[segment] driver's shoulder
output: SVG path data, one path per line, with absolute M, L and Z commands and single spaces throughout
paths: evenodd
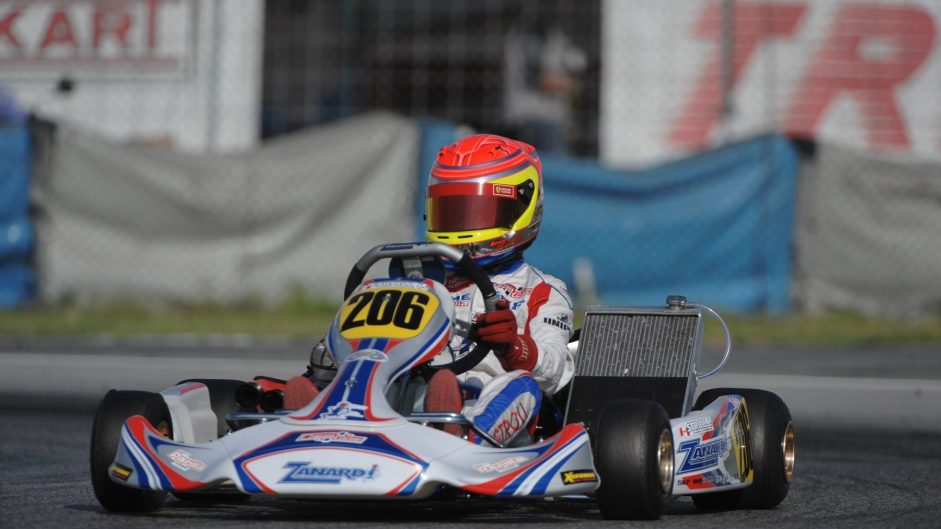
M 542 271 L 542 270 L 530 264 L 526 263 L 525 270 L 520 270 L 521 273 L 525 275 L 529 287 L 544 284 L 568 298 L 569 295 L 566 283 L 562 280 L 552 275 Z

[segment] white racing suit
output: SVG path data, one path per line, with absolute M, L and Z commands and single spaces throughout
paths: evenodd
M 551 396 L 568 383 L 574 373 L 574 359 L 567 347 L 572 335 L 573 307 L 565 285 L 561 280 L 541 272 L 521 259 L 507 264 L 489 275 L 498 294 L 508 301 L 517 321 L 517 334 L 530 336 L 538 349 L 537 361 L 531 373 L 519 370 L 507 373 L 492 352 L 474 368 L 458 377 L 462 387 L 479 390 L 479 396 L 466 402 L 462 413 L 479 428 L 501 443 L 509 442 L 525 429 L 539 412 L 542 391 Z M 451 273 L 445 283 L 452 296 L 457 320 L 472 323 L 484 312 L 483 298 L 470 279 Z M 450 345 L 455 351 L 468 346 L 466 337 L 456 334 Z

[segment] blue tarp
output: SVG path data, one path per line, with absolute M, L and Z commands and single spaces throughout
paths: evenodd
M 667 294 L 682 294 L 695 301 L 730 311 L 783 313 L 788 309 L 791 267 L 791 245 L 798 157 L 790 142 L 780 137 L 767 136 L 719 149 L 678 162 L 640 171 L 609 170 L 592 161 L 544 156 L 545 210 L 540 237 L 527 252 L 527 259 L 536 266 L 566 281 L 574 289 L 573 262 L 582 257 L 590 264 L 601 303 L 625 305 L 663 305 Z M 437 122 L 424 125 L 419 194 L 423 189 L 437 148 L 455 139 L 454 128 Z M 417 224 L 421 230 L 424 199 L 419 197 Z
M 12 125 L 0 125 L 0 307 L 8 308 L 18 305 L 31 298 L 35 291 L 35 277 L 29 263 L 34 244 L 34 232 L 28 216 L 28 198 L 31 157 L 29 129 L 25 123 Z

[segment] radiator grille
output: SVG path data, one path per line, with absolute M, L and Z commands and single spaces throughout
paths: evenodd
M 694 312 L 679 314 L 665 314 L 588 312 L 585 318 L 576 361 L 576 374 L 584 376 L 649 377 L 687 377 L 690 372 L 690 364 L 693 360 L 700 315 Z

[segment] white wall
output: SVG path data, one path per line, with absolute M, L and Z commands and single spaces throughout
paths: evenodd
M 0 37 L 0 84 L 11 90 L 19 104 L 45 118 L 66 122 L 113 139 L 164 143 L 183 150 L 195 152 L 240 150 L 257 145 L 259 132 L 264 0 L 143 0 L 131 2 L 99 2 L 92 0 L 73 0 L 69 2 L 38 0 L 25 3 L 0 1 Z M 74 88 L 70 94 L 55 90 L 62 78 L 74 80 Z
M 614 165 L 640 165 L 668 159 L 753 134 L 775 130 L 798 136 L 812 137 L 854 149 L 910 159 L 941 160 L 941 3 L 936 0 L 875 0 L 864 2 L 845 0 L 604 0 L 602 48 L 601 150 L 603 159 Z M 740 62 L 734 74 L 728 115 L 722 118 L 721 84 L 722 6 L 730 6 L 735 29 L 733 42 Z

